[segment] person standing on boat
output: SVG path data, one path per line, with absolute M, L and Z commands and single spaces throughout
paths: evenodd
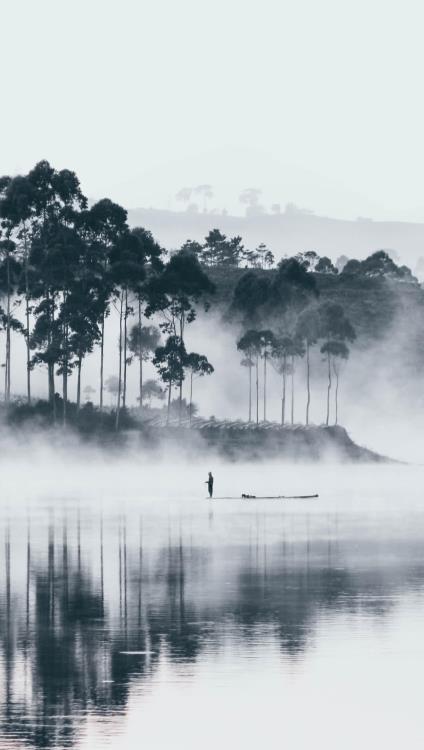
M 208 489 L 209 497 L 212 498 L 213 494 L 213 488 L 214 480 L 213 476 L 211 472 L 209 472 L 208 475 L 208 479 L 206 483 L 208 485 Z

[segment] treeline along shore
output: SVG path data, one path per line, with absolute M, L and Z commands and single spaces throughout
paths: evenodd
M 74 404 L 70 404 L 69 422 L 62 446 L 66 447 L 69 434 L 75 431 L 82 445 L 102 449 L 116 456 L 141 453 L 153 459 L 165 456 L 191 460 L 199 458 L 203 460 L 249 461 L 278 460 L 294 462 L 337 461 L 368 463 L 386 463 L 392 460 L 355 443 L 342 426 L 308 425 L 282 425 L 270 422 L 251 423 L 241 420 L 219 420 L 213 417 L 209 419 L 185 416 L 180 422 L 177 416 L 167 424 L 166 415 L 152 415 L 145 411 L 142 415 L 138 409 L 127 409 L 122 414 L 121 427 L 117 433 L 114 428 L 114 411 L 100 412 L 87 402 L 76 415 Z M 53 425 L 48 403 L 40 401 L 33 408 L 16 401 L 3 415 L 3 423 L 7 423 L 11 434 L 19 438 L 29 430 L 41 430 L 44 436 L 59 445 L 57 432 L 58 426 Z
M 254 424 L 226 421 L 194 419 L 191 424 L 168 426 L 165 431 L 163 427 L 152 424 L 147 428 L 146 435 L 151 448 L 159 447 L 163 450 L 169 448 L 170 453 L 183 444 L 186 456 L 212 455 L 234 461 L 280 460 L 293 462 L 340 461 L 355 463 L 387 463 L 391 460 L 355 443 L 342 426 L 308 425 L 281 425 L 266 423 Z
M 187 350 L 187 330 L 201 311 L 207 321 L 211 314 L 233 333 L 234 351 L 240 355 L 240 380 L 246 394 L 245 425 L 253 430 L 268 424 L 272 435 L 279 426 L 311 425 L 311 384 L 318 366 L 320 379 L 325 371 L 326 385 L 322 392 L 322 424 L 328 428 L 339 423 L 340 381 L 345 363 L 363 343 L 382 336 L 403 298 L 423 307 L 423 291 L 408 267 L 399 265 L 382 249 L 360 262 L 341 255 L 336 264 L 314 252 L 298 252 L 275 263 L 273 251 L 263 244 L 255 248 L 246 248 L 241 237 L 228 237 L 213 228 L 201 243 L 188 239 L 181 247 L 167 253 L 145 227 L 129 227 L 126 209 L 106 198 L 89 205 L 74 171 L 54 169 L 47 161 L 40 162 L 26 175 L 0 177 L 0 319 L 4 345 L 4 419 L 13 425 L 35 419 L 42 423 L 76 427 L 80 432 L 115 432 L 142 424 L 153 429 L 154 419 L 161 421 L 161 429 L 193 424 L 198 409 L 194 401 L 196 378 L 211 376 L 225 378 L 208 358 L 209 353 Z M 24 337 L 26 394 L 14 392 L 11 374 L 15 338 Z M 105 375 L 104 352 L 108 335 L 117 338 L 115 374 Z M 96 350 L 98 354 L 97 384 L 83 385 L 86 357 Z M 34 397 L 31 373 L 41 366 L 46 372 L 46 398 Z M 128 403 L 128 367 L 138 367 L 137 403 Z M 277 373 L 279 411 L 275 412 L 276 393 L 269 393 L 269 369 Z M 297 375 L 302 369 L 302 399 L 295 399 Z M 69 381 L 76 382 L 76 399 L 69 399 Z M 108 323 L 112 310 L 118 321 L 118 332 Z M 156 377 L 145 378 L 146 363 L 156 372 Z M 105 393 L 113 397 L 113 406 L 106 404 Z

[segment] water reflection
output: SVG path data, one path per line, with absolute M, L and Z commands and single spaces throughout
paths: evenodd
M 403 539 L 401 534 L 387 542 L 359 533 L 346 518 L 315 516 L 283 517 L 254 510 L 243 518 L 243 526 L 233 540 L 228 532 L 229 516 L 217 517 L 209 511 L 183 517 L 151 518 L 136 513 L 103 515 L 68 507 L 61 517 L 48 509 L 45 522 L 40 514 L 26 520 L 3 520 L 4 578 L 0 603 L 1 669 L 1 737 L 19 740 L 22 746 L 40 748 L 77 746 L 86 717 L 124 713 L 135 681 L 147 691 L 163 658 L 170 664 L 194 665 L 205 653 L 218 653 L 227 637 L 248 647 L 272 638 L 287 657 L 298 659 L 313 647 L 318 622 L 340 612 L 384 619 L 407 591 L 421 591 L 424 569 L 420 561 L 421 537 Z

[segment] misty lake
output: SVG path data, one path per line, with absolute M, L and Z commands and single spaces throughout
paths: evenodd
M 422 693 L 424 654 L 424 468 L 400 466 L 363 467 L 248 465 L 166 464 L 151 466 L 130 462 L 91 460 L 73 465 L 64 455 L 47 471 L 42 459 L 23 465 L 16 461 L 2 464 L 0 618 L 1 748 L 72 748 L 88 750 L 123 748 L 291 748 L 423 748 Z M 214 470 L 217 495 L 320 492 L 318 500 L 205 500 L 207 470 Z

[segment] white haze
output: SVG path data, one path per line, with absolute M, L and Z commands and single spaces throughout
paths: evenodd
M 266 204 L 293 201 L 327 215 L 353 218 L 359 215 L 396 219 L 423 219 L 422 175 L 424 170 L 422 142 L 424 111 L 420 94 L 424 52 L 422 44 L 423 8 L 418 0 L 388 3 L 381 0 L 297 0 L 264 0 L 260 3 L 237 0 L 163 0 L 157 3 L 146 0 L 75 0 L 70 5 L 50 0 L 3 2 L 1 11 L 3 68 L 2 85 L 3 116 L 0 123 L 2 172 L 12 173 L 29 170 L 37 160 L 48 158 L 55 166 L 75 169 L 81 178 L 84 191 L 93 198 L 107 195 L 129 207 L 146 206 L 169 207 L 181 186 L 214 183 L 217 207 L 241 212 L 237 194 L 246 187 L 262 187 Z
M 363 465 L 341 465 L 336 461 L 313 464 L 285 464 L 278 460 L 234 463 L 203 449 L 199 443 L 197 455 L 187 457 L 177 446 L 171 450 L 145 453 L 129 443 L 125 451 L 111 452 L 92 444 L 84 444 L 76 436 L 64 435 L 57 430 L 53 442 L 48 434 L 34 430 L 23 442 L 20 435 L 4 435 L 0 441 L 1 487 L 3 502 L 3 515 L 24 515 L 31 506 L 45 508 L 53 500 L 59 512 L 69 502 L 87 507 L 100 501 L 107 512 L 123 513 L 135 507 L 152 512 L 156 508 L 159 515 L 177 514 L 206 499 L 205 480 L 210 469 L 215 476 L 214 497 L 239 498 L 242 492 L 269 495 L 319 494 L 319 502 L 304 502 L 297 506 L 299 512 L 321 513 L 338 507 L 342 497 L 344 512 L 362 509 L 370 502 L 374 507 L 399 512 L 398 500 L 406 488 L 422 486 L 424 467 L 403 464 Z M 235 505 L 230 502 L 219 507 L 221 512 L 233 512 Z M 255 504 L 243 503 L 242 508 L 256 508 Z M 287 507 L 292 510 L 295 506 L 289 503 Z M 273 507 L 272 501 L 265 508 Z

